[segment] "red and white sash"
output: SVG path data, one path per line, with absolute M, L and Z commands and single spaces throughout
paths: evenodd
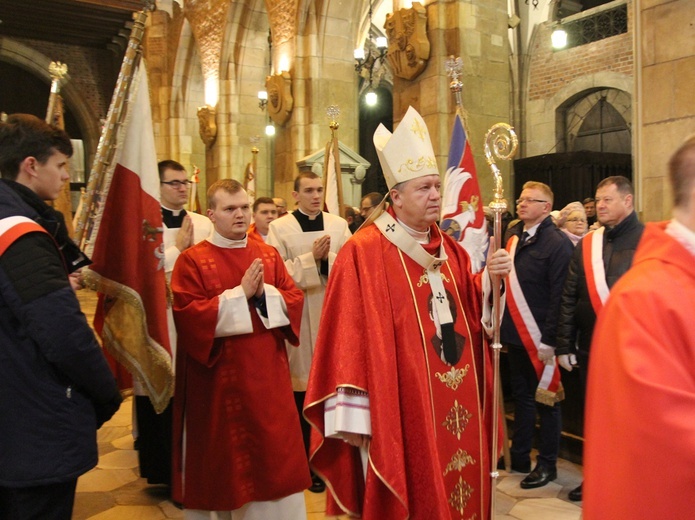
M 606 281 L 605 267 L 603 261 L 603 242 L 605 227 L 600 228 L 588 234 L 582 241 L 582 247 L 583 263 L 585 272 L 587 287 L 594 312 L 598 317 L 599 312 L 603 307 L 609 295 L 609 288 Z
M 23 216 L 12 216 L 0 220 L 0 255 L 3 254 L 10 245 L 21 236 L 30 232 L 42 232 L 47 233 L 44 228 L 31 219 Z
M 517 277 L 514 265 L 514 259 L 519 239 L 515 234 L 509 240 L 506 248 L 510 255 L 512 262 L 512 268 L 507 280 L 509 290 L 506 295 L 506 300 L 511 316 L 521 340 L 527 352 L 538 377 L 539 383 L 535 397 L 536 401 L 551 406 L 564 399 L 564 391 L 560 379 L 560 372 L 554 360 L 549 366 L 540 361 L 538 354 L 542 335 L 525 298 Z

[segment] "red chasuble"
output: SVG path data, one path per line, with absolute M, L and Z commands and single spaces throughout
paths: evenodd
M 432 241 L 425 249 L 437 256 L 442 239 L 448 260 L 440 270 L 455 321 L 456 344 L 461 356 L 453 367 L 440 358 L 441 343 L 427 304 L 432 294 L 424 269 L 385 238 L 375 225 L 366 227 L 345 244 L 334 265 L 329 281 L 306 400 L 305 414 L 312 426 L 311 465 L 325 480 L 337 505 L 330 499 L 327 514 L 340 514 L 340 510 L 369 519 L 485 519 L 489 517 L 490 480 L 489 411 L 485 396 L 491 395 L 491 378 L 486 375 L 488 351 L 483 349 L 479 285 L 468 269 L 469 260 L 464 251 L 432 225 Z M 370 404 L 372 435 L 369 451 L 369 465 L 365 485 L 358 450 L 339 439 L 324 438 L 324 402 L 342 386 L 367 392 Z
M 174 294 L 174 313 L 178 334 L 176 385 L 174 402 L 173 497 L 188 509 L 217 510 L 234 510 L 251 501 L 264 501 L 278 499 L 306 489 L 311 483 L 292 389 L 284 339 L 297 345 L 303 301 L 302 292 L 296 288 L 276 250 L 258 241 L 249 240 L 245 248 L 233 249 L 221 248 L 205 241 L 185 251 L 177 260 L 171 283 Z M 290 326 L 267 330 L 250 303 L 253 333 L 219 338 L 213 338 L 218 316 L 218 294 L 240 285 L 243 274 L 255 258 L 263 258 L 265 283 L 277 287 L 287 304 Z
M 630 269 L 612 288 L 606 304 L 598 318 L 593 335 L 587 393 L 584 462 L 585 475 L 583 513 L 586 520 L 616 520 L 691 519 L 695 513 L 695 335 L 693 305 L 695 298 L 695 256 L 665 231 L 668 223 L 647 223 Z

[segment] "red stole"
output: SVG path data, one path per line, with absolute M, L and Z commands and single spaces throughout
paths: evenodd
M 539 382 L 535 397 L 536 401 L 551 406 L 564 399 L 564 391 L 560 379 L 560 372 L 555 362 L 551 365 L 544 364 L 538 357 L 538 349 L 541 343 L 541 332 L 527 303 L 517 278 L 514 263 L 514 259 L 519 239 L 515 234 L 509 239 L 506 248 L 512 259 L 512 269 L 508 278 L 509 289 L 506 294 L 506 302 L 511 316 L 523 345 L 536 372 Z
M 606 282 L 605 267 L 603 261 L 603 240 L 605 229 L 606 228 L 602 227 L 586 235 L 582 241 L 582 254 L 587 286 L 588 291 L 594 312 L 597 316 L 603 307 L 608 297 L 610 291 Z

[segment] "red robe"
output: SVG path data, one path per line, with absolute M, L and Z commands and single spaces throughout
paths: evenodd
M 265 243 L 265 241 L 255 225 L 255 223 L 252 223 L 247 231 L 247 237 L 250 239 L 258 240 L 264 243 Z
M 677 519 L 692 518 L 695 504 L 695 331 L 693 305 L 695 301 L 695 256 L 664 231 L 665 224 L 649 223 L 646 227 L 631 268 L 614 286 L 597 322 L 592 343 L 587 395 L 584 499 L 583 508 L 585 520 L 604 520 Z
M 346 243 L 339 254 L 329 279 L 304 413 L 313 427 L 310 455 L 312 468 L 325 479 L 334 499 L 343 511 L 367 519 L 433 519 L 488 518 L 490 491 L 490 448 L 488 436 L 490 381 L 481 325 L 480 288 L 469 271 L 469 260 L 465 252 L 434 225 L 431 229 L 432 242 L 425 249 L 436 255 L 442 239 L 448 259 L 442 270 L 444 286 L 454 297 L 456 333 L 465 337 L 463 356 L 452 368 L 438 357 L 426 300 L 431 291 L 427 283 L 419 285 L 423 269 L 384 237 L 376 226 L 367 226 Z M 369 466 L 365 485 L 358 450 L 339 439 L 324 438 L 324 401 L 335 394 L 338 386 L 352 387 L 369 393 L 372 434 L 369 450 Z M 457 385 L 448 385 L 440 379 L 453 370 L 460 374 L 467 369 L 467 373 Z M 337 514 L 341 512 L 330 499 L 327 514 Z
M 186 509 L 234 510 L 249 502 L 279 499 L 307 488 L 311 483 L 292 389 L 284 339 L 297 345 L 303 301 L 302 292 L 293 284 L 276 249 L 250 239 L 245 248 L 233 249 L 222 248 L 204 241 L 182 253 L 175 266 L 171 284 L 174 295 L 174 313 L 178 334 L 176 390 L 174 401 L 173 462 L 173 498 L 183 504 Z M 263 258 L 264 282 L 277 288 L 285 300 L 291 325 L 270 330 L 265 328 L 251 303 L 250 310 L 254 333 L 214 338 L 218 315 L 218 294 L 240 285 L 243 274 L 255 258 Z

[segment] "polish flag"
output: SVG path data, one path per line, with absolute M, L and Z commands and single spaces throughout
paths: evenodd
M 473 155 L 460 115 L 457 114 L 454 121 L 446 174 L 444 178 L 443 187 L 444 192 L 443 197 L 440 228 L 456 240 L 457 244 L 465 249 L 471 260 L 471 273 L 478 273 L 484 266 L 489 241 L 488 239 L 487 222 L 484 215 L 481 195 Z
M 87 250 L 93 261 L 86 276 L 99 293 L 100 297 L 94 324 L 106 348 L 127 371 L 142 382 L 157 412 L 163 411 L 173 394 L 173 374 L 167 326 L 167 289 L 164 269 L 163 226 L 159 195 L 159 181 L 147 78 L 143 59 L 132 81 L 128 100 L 124 109 L 126 113 L 116 139 L 117 152 L 107 172 Z

